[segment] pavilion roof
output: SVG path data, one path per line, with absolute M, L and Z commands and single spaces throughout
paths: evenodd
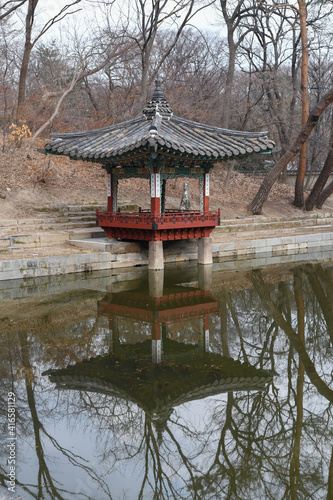
M 139 355 L 137 345 L 126 345 L 130 350 L 126 353 L 101 356 L 80 362 L 63 369 L 50 369 L 42 375 L 49 375 L 51 382 L 55 383 L 58 389 L 80 390 L 104 394 L 119 397 L 128 401 L 132 401 L 151 415 L 169 415 L 173 407 L 187 402 L 230 391 L 262 391 L 271 383 L 274 375 L 272 371 L 254 368 L 254 366 L 213 353 L 202 353 L 184 350 L 187 346 L 179 342 L 166 339 L 169 353 L 167 361 L 155 366 L 150 362 L 151 342 L 147 341 L 139 344 L 144 344 L 148 356 Z M 183 356 L 179 357 L 176 352 L 183 345 Z
M 85 160 L 111 164 L 140 156 L 145 153 L 154 152 L 186 158 L 197 159 L 201 161 L 217 161 L 246 156 L 255 153 L 270 152 L 274 146 L 274 142 L 267 137 L 267 132 L 247 132 L 224 129 L 206 125 L 175 116 L 161 89 L 159 80 L 156 80 L 156 86 L 151 99 L 144 109 L 140 117 L 111 126 L 85 132 L 58 134 L 51 134 L 52 139 L 47 142 L 44 149 L 38 150 L 46 154 L 65 155 L 75 159 Z

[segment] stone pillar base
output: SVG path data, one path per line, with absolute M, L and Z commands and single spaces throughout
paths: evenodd
M 207 264 L 204 266 L 199 266 L 198 271 L 198 280 L 199 288 L 202 290 L 209 290 L 211 289 L 212 281 L 212 271 L 213 265 L 211 264 Z
M 150 269 L 149 268 L 148 273 L 149 295 L 154 298 L 158 298 L 163 296 L 164 282 L 164 270 L 159 269 L 155 270 Z
M 212 246 L 210 237 L 204 237 L 206 238 L 202 238 L 198 239 L 198 264 L 211 264 L 213 263 L 212 250 Z
M 163 243 L 162 241 L 149 241 L 149 250 L 148 265 L 148 269 L 156 270 L 160 269 L 164 269 Z

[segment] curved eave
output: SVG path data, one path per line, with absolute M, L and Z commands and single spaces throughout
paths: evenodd
M 74 154 L 72 155 L 68 155 L 44 149 L 45 150 L 38 149 L 38 151 L 47 155 L 58 156 L 67 156 L 72 160 L 81 161 L 85 161 L 93 163 L 99 163 L 103 165 L 116 165 L 128 162 L 139 163 L 150 153 L 149 149 L 132 151 L 121 155 L 109 156 L 104 155 L 83 157 Z M 186 152 L 177 151 L 167 148 L 159 147 L 155 153 L 180 162 L 192 161 L 203 162 L 216 163 L 229 160 L 246 158 L 253 154 L 271 154 L 272 150 L 268 148 L 264 151 L 249 153 L 243 153 L 220 156 L 194 154 L 190 154 Z
M 153 151 L 168 156 L 173 156 L 185 160 L 215 162 L 246 157 L 252 154 L 271 152 L 275 142 L 268 139 L 266 132 L 249 132 L 235 131 L 212 127 L 174 116 L 168 120 L 162 120 L 154 134 L 151 130 L 152 121 L 142 117 L 115 125 L 83 133 L 59 134 L 51 134 L 52 140 L 46 143 L 44 150 L 47 154 L 67 156 L 72 159 L 107 164 L 123 163 L 127 161 L 136 161 Z

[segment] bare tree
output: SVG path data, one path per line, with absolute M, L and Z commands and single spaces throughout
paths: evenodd
M 290 162 L 299 152 L 302 146 L 306 141 L 317 123 L 319 118 L 321 115 L 333 101 L 333 89 L 331 89 L 311 111 L 306 124 L 305 124 L 294 142 L 288 150 L 283 156 L 275 165 L 271 171 L 266 175 L 255 197 L 250 204 L 250 208 L 253 214 L 261 214 L 263 204 L 266 200 L 273 185 L 279 176 L 284 170 Z
M 302 48 L 301 79 L 302 112 L 302 125 L 306 124 L 309 114 L 309 101 L 308 78 L 309 51 L 308 44 L 307 21 L 307 9 L 305 0 L 298 0 L 298 12 L 300 23 L 300 29 Z M 307 141 L 302 146 L 300 152 L 299 164 L 297 174 L 295 186 L 295 194 L 294 203 L 296 207 L 302 208 L 304 205 L 304 183 L 307 161 Z
M 48 126 L 50 126 L 57 115 L 64 100 L 73 90 L 78 83 L 85 80 L 89 77 L 101 71 L 109 64 L 113 61 L 116 61 L 133 48 L 135 42 L 125 39 L 121 42 L 118 42 L 114 48 L 112 45 L 108 48 L 99 61 L 95 62 L 95 49 L 91 50 L 93 62 L 92 60 L 93 67 L 89 67 L 89 57 L 84 62 L 84 64 L 80 61 L 74 74 L 71 81 L 64 90 L 54 93 L 47 93 L 43 96 L 45 101 L 51 97 L 59 97 L 51 116 L 35 133 L 31 140 L 31 145 L 35 140 Z
M 147 89 L 151 81 L 153 80 L 165 61 L 176 45 L 183 30 L 198 12 L 215 2 L 214 0 L 196 2 L 193 0 L 178 0 L 172 3 L 167 0 L 153 0 L 151 3 L 146 0 L 136 0 L 135 7 L 136 24 L 138 35 L 133 35 L 134 40 L 136 41 L 140 56 L 141 64 L 140 99 L 140 110 L 144 106 L 147 96 Z M 157 33 L 162 30 L 167 28 L 167 26 L 174 28 L 173 35 L 163 53 L 152 69 L 151 60 L 153 50 L 156 39 Z M 151 75 L 148 74 L 151 69 Z
M 2 133 L 3 137 L 2 146 L 2 151 L 5 152 L 6 142 L 7 126 L 9 117 L 13 110 L 15 100 L 13 91 L 15 79 L 16 57 L 15 53 L 17 33 L 11 24 L 7 20 L 0 22 L 0 33 L 1 37 L 0 46 L 0 95 L 3 99 L 2 116 L 2 126 L 3 128 Z
M 67 16 L 78 12 L 78 9 L 72 11 L 71 9 L 74 5 L 79 4 L 82 0 L 74 0 L 65 6 L 53 17 L 48 20 L 40 30 L 38 34 L 33 39 L 33 28 L 35 23 L 36 9 L 40 0 L 28 0 L 28 4 L 25 19 L 25 40 L 22 59 L 20 69 L 18 92 L 17 109 L 16 116 L 17 120 L 21 118 L 26 95 L 26 85 L 29 63 L 32 49 L 45 33 L 49 31 L 50 28 Z
M 236 65 L 236 61 L 237 51 L 244 41 L 247 35 L 252 32 L 253 28 L 248 21 L 249 18 L 256 17 L 261 7 L 253 3 L 246 0 L 220 0 L 219 5 L 219 9 L 221 12 L 227 28 L 228 54 L 228 66 L 224 91 L 223 100 L 223 107 L 221 123 L 224 128 L 230 127 L 230 118 L 232 95 Z

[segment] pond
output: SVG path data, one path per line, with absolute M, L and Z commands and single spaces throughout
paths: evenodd
M 0 492 L 12 484 L 16 494 L 25 499 L 130 499 L 252 499 L 333 499 L 332 416 L 333 388 L 333 258 L 329 253 L 326 259 L 265 266 L 243 265 L 242 271 L 223 264 L 211 266 L 170 266 L 162 272 L 135 268 L 108 274 L 104 272 L 44 279 L 8 284 L 0 289 L 0 343 L 1 417 Z

